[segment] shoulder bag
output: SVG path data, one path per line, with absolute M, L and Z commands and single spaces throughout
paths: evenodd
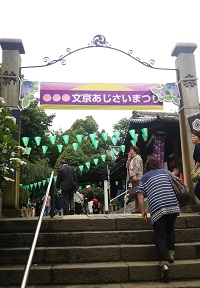
M 188 187 L 184 185 L 185 184 L 181 182 L 180 178 L 174 175 L 174 174 L 167 170 L 168 171 L 166 171 L 168 175 L 174 191 L 176 195 L 178 202 L 179 200 L 180 207 L 182 207 L 188 205 L 188 204 L 191 199 L 191 194 Z
M 197 182 L 200 178 L 200 165 L 196 170 L 192 172 L 191 177 L 192 182 Z

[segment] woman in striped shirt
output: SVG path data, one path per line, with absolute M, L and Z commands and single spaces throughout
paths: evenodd
M 151 221 L 153 226 L 155 238 L 155 243 L 158 256 L 160 262 L 160 266 L 162 273 L 162 277 L 164 282 L 168 282 L 170 280 L 170 276 L 169 263 L 173 263 L 174 259 L 175 235 L 174 227 L 175 221 L 180 212 L 179 204 L 176 197 L 174 192 L 169 178 L 166 171 L 160 168 L 160 164 L 157 158 L 151 158 L 147 160 L 144 168 L 145 173 L 141 179 L 137 192 L 138 192 L 138 196 L 139 206 L 142 212 L 142 217 L 145 221 L 147 218 L 147 213 L 144 209 L 144 198 L 146 197 L 148 201 L 151 217 Z

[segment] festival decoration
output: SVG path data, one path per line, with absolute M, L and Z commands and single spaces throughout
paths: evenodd
M 72 146 L 75 152 L 76 151 L 78 150 L 78 143 L 73 143 Z
M 85 164 L 88 169 L 90 168 L 90 162 L 86 162 Z
M 148 137 L 148 128 L 143 128 L 141 130 L 142 132 L 142 136 L 144 141 L 147 141 Z
M 77 138 L 78 143 L 81 143 L 83 138 L 83 135 L 76 135 L 76 140 Z
M 104 138 L 105 143 L 108 139 L 108 133 L 106 132 L 102 132 L 102 135 L 101 133 L 103 140 Z
M 38 146 L 40 146 L 41 141 L 41 137 L 39 136 L 38 136 L 34 137 L 37 147 Z
M 98 163 L 98 158 L 94 158 L 93 160 L 96 166 Z
M 63 148 L 63 145 L 61 144 L 57 144 L 58 152 L 61 153 Z
M 96 134 L 89 134 L 89 136 L 92 142 L 96 139 Z
M 125 150 L 125 145 L 120 145 L 120 148 L 124 156 Z
M 112 137 L 111 140 L 113 145 L 115 146 L 117 143 L 117 139 L 114 137 Z
M 54 145 L 56 141 L 56 135 L 52 136 L 49 136 L 50 141 L 52 145 Z
M 27 154 L 30 155 L 32 148 L 30 147 L 26 147 L 25 149 Z
M 134 140 L 129 141 L 131 142 L 132 146 L 136 146 L 136 141 Z
M 65 144 L 68 144 L 70 136 L 68 135 L 63 135 L 62 137 L 64 141 Z
M 40 189 L 41 185 L 41 181 L 38 182 L 38 186 Z
M 120 181 L 115 181 L 116 186 L 118 186 L 119 182 Z
M 25 147 L 27 147 L 29 142 L 29 137 L 23 137 L 22 140 Z
M 119 140 L 120 136 L 120 132 L 118 131 L 114 131 L 114 135 L 117 140 Z
M 54 181 L 56 182 L 57 178 L 56 174 L 55 176 L 53 176 Z
M 33 184 L 30 184 L 30 188 L 32 189 L 33 188 Z
M 112 158 L 114 158 L 115 152 L 115 150 L 113 149 L 110 150 L 110 156 L 111 154 Z
M 82 173 L 84 166 L 83 165 L 79 165 L 79 168 Z
M 43 155 L 44 153 L 45 155 L 48 149 L 48 146 L 42 146 Z
M 33 184 L 35 188 L 37 187 L 37 183 L 36 182 Z
M 101 155 L 101 158 L 104 163 L 106 159 L 106 155 Z
M 95 139 L 93 142 L 94 148 L 97 148 L 98 146 L 99 141 Z
M 129 133 L 134 140 L 135 130 L 136 129 L 131 129 L 133 130 L 129 130 Z
M 43 187 L 45 185 L 46 181 L 47 180 L 42 180 Z

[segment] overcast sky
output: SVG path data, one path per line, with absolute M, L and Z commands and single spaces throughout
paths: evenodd
M 126 51 L 133 50 L 133 56 L 138 57 L 143 61 L 147 62 L 151 59 L 155 60 L 155 67 L 175 68 L 175 57 L 171 57 L 171 53 L 176 44 L 180 42 L 188 42 L 200 45 L 200 20 L 198 8 L 199 0 L 172 0 L 165 1 L 157 0 L 142 0 L 138 1 L 132 0 L 59 0 L 55 1 L 39 0 L 30 1 L 20 0 L 12 0 L 8 1 L 1 1 L 1 15 L 0 20 L 1 38 L 13 38 L 22 40 L 26 55 L 21 55 L 22 61 L 22 66 L 37 65 L 44 64 L 43 59 L 46 55 L 51 60 L 58 59 L 60 55 L 65 55 L 67 47 L 74 50 L 88 45 L 93 39 L 95 35 L 100 34 L 104 36 L 111 47 Z M 77 83 L 159 83 L 176 82 L 175 72 L 158 71 L 144 67 L 129 57 L 115 50 L 99 49 L 85 49 L 66 57 L 66 65 L 62 66 L 60 62 L 47 68 L 33 69 L 23 69 L 22 72 L 28 80 L 37 81 Z M 68 129 L 76 119 L 84 118 L 88 115 L 92 115 L 97 122 L 100 129 L 105 129 L 112 137 L 112 125 L 125 117 L 131 117 L 132 111 L 76 111 L 46 110 L 47 114 L 57 113 L 53 125 L 54 129 Z M 197 78 L 200 72 L 200 46 L 195 51 Z M 167 109 L 173 111 L 174 105 L 168 105 Z

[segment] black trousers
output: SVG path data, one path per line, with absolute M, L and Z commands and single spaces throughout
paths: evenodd
M 63 214 L 66 215 L 74 214 L 74 200 L 73 195 L 74 197 L 73 190 L 64 190 L 62 191 L 63 205 Z
M 175 221 L 177 217 L 177 214 L 168 214 L 163 216 L 153 224 L 154 233 L 155 239 L 155 243 L 158 256 L 160 262 L 167 261 L 167 251 L 170 250 L 174 250 L 175 244 L 175 232 L 174 227 Z

